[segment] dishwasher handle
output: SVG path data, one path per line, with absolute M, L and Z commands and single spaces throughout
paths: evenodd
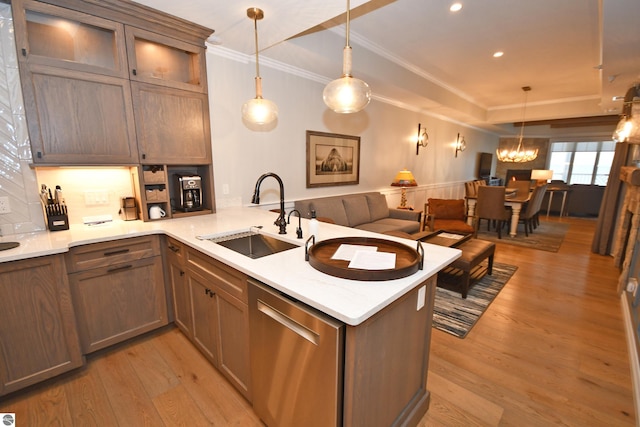
M 258 311 L 269 317 L 306 340 L 317 346 L 319 345 L 319 334 L 310 330 L 304 326 L 280 312 L 266 303 L 258 299 L 257 302 L 257 307 Z

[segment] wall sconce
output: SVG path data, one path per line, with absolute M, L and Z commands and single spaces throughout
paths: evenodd
M 429 137 L 426 131 L 426 128 L 421 128 L 421 124 L 419 122 L 418 128 L 418 132 L 416 150 L 416 155 L 420 154 L 419 153 L 419 148 L 422 147 L 426 148 L 428 144 Z
M 462 136 L 458 133 L 456 142 L 455 147 L 455 156 L 457 159 L 458 153 L 459 152 L 463 152 L 466 148 L 466 142 L 464 138 L 464 136 Z
M 627 142 L 632 144 L 636 144 L 640 143 L 640 103 L 639 99 L 640 95 L 640 85 L 635 85 L 628 90 L 624 98 L 622 117 L 617 126 L 612 138 L 614 142 Z

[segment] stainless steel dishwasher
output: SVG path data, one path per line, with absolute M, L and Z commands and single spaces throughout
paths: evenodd
M 256 413 L 268 427 L 311 426 L 342 426 L 343 351 L 344 324 L 299 302 L 294 301 L 261 283 L 250 280 L 249 292 L 252 384 L 253 390 L 253 406 Z

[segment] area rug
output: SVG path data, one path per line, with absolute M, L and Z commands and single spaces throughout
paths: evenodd
M 460 292 L 456 289 L 459 277 L 454 269 L 448 268 L 438 274 L 438 285 L 436 292 L 433 322 L 433 327 L 463 339 L 473 327 L 490 304 L 517 270 L 516 266 L 494 262 L 492 276 L 486 275 L 486 261 L 478 266 L 472 273 L 472 283 L 466 299 L 462 298 Z M 473 278 L 481 276 L 480 281 Z
M 552 252 L 557 252 L 562 244 L 565 235 L 569 227 L 569 224 L 553 222 L 540 221 L 540 225 L 528 236 L 525 236 L 524 227 L 521 223 L 518 228 L 516 237 L 511 237 L 508 232 L 507 228 L 503 229 L 501 239 L 498 239 L 496 230 L 487 231 L 486 226 L 486 221 L 482 221 L 477 237 L 480 239 L 523 247 Z

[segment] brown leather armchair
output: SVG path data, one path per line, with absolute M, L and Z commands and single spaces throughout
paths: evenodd
M 424 232 L 428 227 L 431 231 L 444 230 L 463 233 L 474 233 L 474 227 L 466 222 L 468 218 L 464 199 L 441 199 L 429 198 L 425 206 L 425 218 L 422 230 Z

